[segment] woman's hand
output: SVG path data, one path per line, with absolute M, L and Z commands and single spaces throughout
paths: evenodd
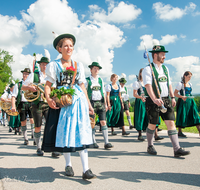
M 108 111 L 108 107 L 106 103 L 105 105 L 105 107 L 106 113 Z
M 89 106 L 89 113 L 90 115 L 94 115 L 95 114 L 94 110 L 92 106 Z
M 144 102 L 146 102 L 146 98 L 142 96 L 141 95 L 141 100 Z
M 182 100 L 185 101 L 186 101 L 187 97 L 186 96 L 182 96 Z
M 49 98 L 47 100 L 49 107 L 51 107 L 53 109 L 59 109 L 59 107 L 56 107 L 56 103 L 53 99 Z

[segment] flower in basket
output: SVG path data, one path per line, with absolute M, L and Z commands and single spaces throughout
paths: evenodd
M 75 72 L 75 68 L 71 66 L 63 69 L 63 73 L 64 75 L 68 75 L 73 76 Z
M 59 99 L 60 99 L 62 95 L 70 94 L 71 96 L 75 95 L 75 89 L 72 88 L 66 89 L 63 87 L 59 89 L 55 89 L 51 91 L 50 96 L 51 98 L 56 97 Z

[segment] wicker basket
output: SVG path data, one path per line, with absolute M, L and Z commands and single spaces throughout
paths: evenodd
M 56 103 L 56 106 L 61 108 L 64 107 L 68 106 L 72 104 L 72 96 L 69 94 L 64 94 L 66 95 L 62 95 L 60 99 L 57 97 L 53 97 L 53 99 Z

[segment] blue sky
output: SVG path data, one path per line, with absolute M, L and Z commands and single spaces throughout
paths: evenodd
M 70 0 L 66 1 L 54 0 L 42 0 L 34 1 L 30 0 L 16 1 L 6 0 L 0 7 L 0 48 L 8 51 L 14 55 L 14 62 L 12 66 L 14 78 L 21 78 L 20 70 L 26 67 L 32 67 L 32 54 L 36 52 L 38 61 L 44 54 L 44 49 L 48 50 L 51 56 L 51 60 L 57 59 L 58 54 L 52 45 L 53 38 L 52 31 L 54 31 L 58 34 L 65 33 L 71 33 L 75 35 L 77 40 L 73 57 L 74 60 L 80 61 L 84 64 L 86 76 L 90 75 L 88 65 L 97 60 L 103 67 L 100 74 L 104 79 L 107 84 L 112 73 L 118 74 L 125 73 L 127 77 L 129 93 L 132 97 L 132 90 L 131 86 L 134 81 L 139 69 L 144 67 L 149 63 L 143 57 L 144 48 L 143 50 L 142 37 L 147 45 L 148 50 L 152 49 L 153 44 L 158 43 L 165 46 L 169 52 L 166 56 L 165 64 L 168 66 L 171 75 L 173 87 L 180 81 L 182 75 L 186 70 L 190 70 L 193 74 L 191 82 L 193 85 L 193 93 L 200 93 L 200 62 L 199 58 L 200 48 L 200 2 L 196 0 L 192 1 L 185 0 L 167 1 L 139 1 L 87 0 Z

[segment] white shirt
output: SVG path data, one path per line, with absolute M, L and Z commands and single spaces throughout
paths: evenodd
M 19 89 L 18 87 L 19 85 L 17 84 L 19 83 L 15 84 L 12 95 L 13 97 L 17 98 Z M 21 101 L 23 102 L 27 102 L 26 98 L 24 96 L 24 92 L 22 89 L 20 93 L 21 93 Z M 24 81 L 22 79 L 22 85 L 24 85 Z
M 176 87 L 175 90 L 176 88 L 179 92 L 182 88 L 183 90 L 183 83 L 179 82 L 178 82 Z M 192 87 L 192 85 L 193 84 L 189 83 L 190 87 Z
M 111 92 L 111 85 L 113 85 L 111 84 L 111 85 L 109 84 L 106 87 L 105 89 L 106 91 L 106 92 Z M 119 92 L 121 92 L 120 89 L 119 89 Z M 118 90 L 118 89 L 115 89 L 115 90 Z M 119 85 L 119 86 L 121 86 Z M 121 88 L 119 87 L 119 88 Z M 114 89 L 114 88 L 113 89 Z
M 97 90 L 93 90 L 92 93 L 92 100 L 97 101 L 97 100 L 101 100 L 102 99 L 101 90 L 95 91 Z M 98 81 L 100 77 L 98 75 L 96 79 L 91 75 L 90 74 L 90 79 L 92 84 L 91 87 L 91 88 L 95 86 L 99 86 L 100 88 L 100 83 L 99 85 Z M 103 93 L 105 93 L 104 83 L 101 77 L 102 83 Z M 87 90 L 88 87 L 88 83 L 86 79 L 85 86 Z
M 142 72 L 142 76 L 144 84 L 144 85 L 148 84 L 152 85 L 152 74 L 150 66 L 146 66 L 143 70 Z M 159 82 L 159 83 L 161 90 L 161 97 L 167 97 L 169 94 L 168 90 L 168 86 L 167 81 L 165 82 Z M 165 77 L 166 77 L 166 76 L 162 67 L 162 65 L 159 69 L 157 65 L 158 64 L 153 63 L 155 66 L 156 70 L 158 73 L 158 78 Z M 165 66 L 167 70 L 169 79 L 169 85 L 171 85 L 171 81 L 168 68 Z
M 126 101 L 129 100 L 128 89 L 127 89 L 127 94 L 125 89 L 125 84 L 124 87 L 121 87 L 121 85 L 119 85 L 120 86 L 120 91 L 122 93 L 121 97 L 122 97 L 123 101 Z M 122 93 L 123 92 L 123 93 Z
M 12 95 L 12 93 L 11 91 L 9 95 L 7 91 L 3 94 L 2 94 L 1 98 L 6 99 L 11 99 Z

